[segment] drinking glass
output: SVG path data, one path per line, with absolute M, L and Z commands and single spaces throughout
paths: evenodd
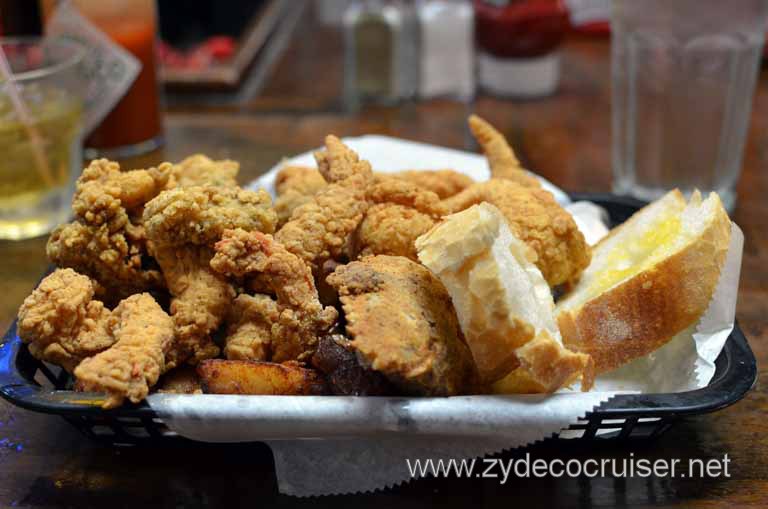
M 81 125 L 82 99 L 78 93 L 82 83 L 77 67 L 84 54 L 84 48 L 75 42 L 62 39 L 17 38 L 13 39 L 0 39 L 0 45 L 6 57 L 12 79 L 8 80 L 0 77 L 0 184 L 0 239 L 23 239 L 47 233 L 58 224 L 68 219 L 75 181 L 80 172 L 82 161 L 82 132 Z
M 695 189 L 718 192 L 727 208 L 732 209 L 735 203 L 735 186 L 738 179 L 768 16 L 768 0 L 613 0 L 612 22 L 613 154 L 614 191 L 651 201 L 675 186 L 688 194 Z

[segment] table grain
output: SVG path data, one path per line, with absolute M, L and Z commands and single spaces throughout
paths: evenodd
M 98 507 L 293 506 L 311 505 L 384 507 L 457 506 L 592 507 L 765 507 L 768 503 L 768 394 L 760 381 L 741 403 L 713 414 L 683 420 L 655 442 L 644 444 L 613 444 L 547 443 L 500 455 L 507 459 L 529 454 L 534 458 L 681 458 L 730 458 L 730 478 L 700 479 L 633 478 L 511 479 L 503 485 L 495 479 L 422 480 L 370 495 L 311 499 L 297 499 L 278 495 L 270 450 L 262 444 L 230 445 L 190 444 L 157 448 L 111 448 L 93 444 L 59 418 L 20 410 L 0 400 L 0 505 L 19 507 Z M 195 107 L 176 101 L 165 117 L 166 146 L 158 152 L 124 163 L 124 167 L 139 167 L 200 152 L 241 161 L 241 182 L 255 178 L 283 158 L 318 146 L 326 133 L 348 136 L 374 133 L 400 137 L 462 149 L 475 149 L 465 125 L 467 113 L 473 110 L 500 128 L 508 137 L 527 166 L 569 191 L 610 191 L 610 135 L 609 46 L 607 40 L 570 37 L 563 49 L 562 83 L 557 94 L 541 100 L 513 101 L 481 95 L 471 104 L 433 101 L 347 111 L 341 100 L 341 40 L 337 32 L 314 24 L 311 9 L 303 12 L 291 41 L 258 95 L 240 105 Z M 755 98 L 734 220 L 742 227 L 746 238 L 737 316 L 756 356 L 761 378 L 768 363 L 768 216 L 768 75 L 762 70 Z M 0 242 L 0 279 L 4 293 L 0 301 L 0 327 L 5 329 L 45 268 L 44 238 L 18 242 Z M 307 37 L 314 30 L 323 37 Z

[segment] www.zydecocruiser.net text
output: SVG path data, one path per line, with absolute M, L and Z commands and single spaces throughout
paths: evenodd
M 697 458 L 681 459 L 655 459 L 637 458 L 632 452 L 627 458 L 593 459 L 534 459 L 527 452 L 524 457 L 511 459 L 484 458 L 468 459 L 434 459 L 430 458 L 406 459 L 406 465 L 411 477 L 449 477 L 498 479 L 503 485 L 511 477 L 525 478 L 560 477 L 614 477 L 706 478 L 730 477 L 729 469 L 731 460 L 726 453 L 722 458 L 701 459 Z

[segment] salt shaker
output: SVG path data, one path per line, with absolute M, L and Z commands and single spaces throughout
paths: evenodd
M 452 97 L 464 100 L 473 97 L 475 90 L 474 67 L 474 13 L 472 5 L 462 0 L 420 0 L 417 4 L 421 53 L 419 83 L 419 96 L 423 98 L 442 97 Z

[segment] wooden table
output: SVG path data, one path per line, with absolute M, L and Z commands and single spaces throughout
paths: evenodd
M 166 117 L 167 147 L 133 164 L 172 160 L 197 151 L 216 157 L 230 157 L 242 161 L 242 181 L 248 181 L 284 157 L 319 145 L 327 132 L 342 135 L 379 133 L 459 148 L 471 148 L 465 126 L 466 114 L 472 109 L 504 130 L 528 166 L 569 191 L 606 191 L 610 189 L 609 49 L 607 41 L 571 38 L 563 50 L 563 78 L 559 92 L 551 98 L 520 103 L 481 96 L 470 106 L 440 100 L 346 113 L 339 100 L 341 77 L 341 40 L 335 30 L 315 26 L 309 9 L 302 13 L 295 34 L 258 96 L 238 106 L 189 107 L 178 101 Z M 245 505 L 255 507 L 267 503 L 298 506 L 310 502 L 278 495 L 270 450 L 261 444 L 224 446 L 193 444 L 181 447 L 112 449 L 92 444 L 61 419 L 19 410 L 0 400 L 0 506 L 33 507 L 117 507 Z M 731 478 L 701 479 L 632 478 L 510 479 L 504 486 L 495 480 L 423 480 L 372 495 L 321 499 L 320 504 L 377 507 L 482 504 L 504 507 L 518 504 L 525 507 L 617 506 L 758 507 L 768 506 L 768 418 L 768 392 L 761 382 L 741 403 L 717 413 L 683 421 L 656 442 L 642 445 L 598 446 L 569 443 L 540 445 L 502 457 L 518 457 L 528 452 L 535 458 L 628 458 L 630 454 L 647 459 L 730 458 Z M 762 376 L 768 363 L 768 206 L 768 75 L 763 71 L 757 91 L 734 220 L 744 229 L 746 241 L 737 315 L 757 357 Z M 0 302 L 0 327 L 5 329 L 46 265 L 43 238 L 18 243 L 0 242 L 0 274 L 4 295 Z

